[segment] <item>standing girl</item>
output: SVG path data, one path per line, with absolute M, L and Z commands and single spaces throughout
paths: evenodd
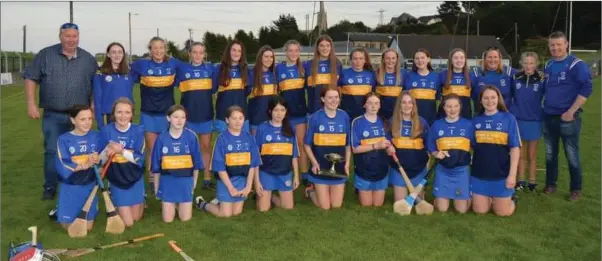
M 473 78 L 471 82 L 472 86 L 472 94 L 473 102 L 475 105 L 480 103 L 478 97 L 483 87 L 487 85 L 493 85 L 499 89 L 507 106 L 510 106 L 513 98 L 513 93 L 511 85 L 513 76 L 516 72 L 513 68 L 502 64 L 502 58 L 501 51 L 496 47 L 492 47 L 483 53 L 482 64 L 481 68 L 475 67 L 472 73 L 471 72 Z
M 436 105 L 438 97 L 440 94 L 440 83 L 438 74 L 433 71 L 431 64 L 431 57 L 429 52 L 425 49 L 418 49 L 414 54 L 414 60 L 412 70 L 405 79 L 403 86 L 407 89 L 416 100 L 418 108 L 419 115 L 425 119 L 430 126 L 435 121 L 437 114 L 437 109 Z
M 435 198 L 435 207 L 442 212 L 447 212 L 449 205 L 449 200 L 453 198 L 455 210 L 462 214 L 468 211 L 470 195 L 470 168 L 471 158 L 470 151 L 474 133 L 471 121 L 460 117 L 461 105 L 459 96 L 455 94 L 450 94 L 443 98 L 441 105 L 446 114 L 446 117 L 435 121 L 430 129 L 428 139 L 428 149 L 432 156 L 439 160 L 435 170 L 435 177 L 433 190 L 433 194 Z
M 76 218 L 96 184 L 96 177 L 94 172 L 93 165 L 100 163 L 100 158 L 98 154 L 98 132 L 91 130 L 92 122 L 93 118 L 92 111 L 87 105 L 76 105 L 69 111 L 71 122 L 75 127 L 72 131 L 65 133 L 58 137 L 56 162 L 57 170 L 60 176 L 59 180 L 60 184 L 57 211 L 57 220 L 66 230 Z M 95 196 L 87 216 L 88 223 L 87 224 L 88 232 L 92 229 L 95 217 L 98 213 L 98 197 Z
M 140 124 L 144 126 L 147 149 L 147 167 L 150 171 L 151 164 L 150 159 L 157 135 L 168 128 L 169 124 L 166 119 L 165 115 L 169 108 L 175 104 L 174 96 L 175 76 L 177 67 L 180 62 L 174 58 L 170 58 L 167 54 L 167 44 L 164 39 L 157 37 L 153 37 L 150 41 L 148 47 L 150 55 L 150 59 L 140 59 L 133 62 L 131 66 L 132 72 L 135 78 L 140 80 L 141 109 Z M 150 187 L 152 191 L 154 188 L 152 175 L 149 175 Z
M 365 206 L 383 206 L 385 195 L 385 190 L 388 186 L 389 160 L 386 150 L 391 144 L 388 133 L 390 133 L 388 121 L 377 115 L 380 108 L 380 99 L 375 93 L 371 92 L 364 96 L 363 105 L 365 109 L 365 113 L 352 121 L 351 128 L 351 144 L 354 155 L 354 183 L 359 192 L 360 205 Z
M 267 111 L 270 116 L 270 120 L 259 125 L 255 136 L 255 140 L 260 151 L 262 164 L 259 170 L 259 175 L 255 176 L 256 191 L 258 195 L 257 204 L 258 211 L 266 211 L 270 209 L 271 203 L 279 207 L 286 209 L 293 209 L 293 191 L 299 186 L 299 172 L 297 159 L 299 154 L 296 140 L 292 126 L 290 124 L 288 116 L 288 106 L 285 100 L 279 96 L 274 96 L 269 102 Z M 279 197 L 272 194 L 275 190 L 279 192 Z
M 515 209 L 515 203 L 512 199 L 516 182 L 517 169 L 520 156 L 520 137 L 516 120 L 513 115 L 508 112 L 499 90 L 493 86 L 485 86 L 479 96 L 480 103 L 478 107 L 477 114 L 473 120 L 475 132 L 474 153 L 471 182 L 473 212 L 480 214 L 488 213 L 491 207 L 497 216 L 509 216 L 513 214 Z
M 460 116 L 466 119 L 472 119 L 471 90 L 471 81 L 468 67 L 467 65 L 466 54 L 464 50 L 458 48 L 451 51 L 447 64 L 448 69 L 444 70 L 439 74 L 442 87 L 442 95 L 445 96 L 452 93 L 457 94 L 460 98 L 462 110 Z M 440 106 L 437 119 L 445 117 L 445 113 Z
M 253 137 L 242 129 L 245 120 L 242 108 L 235 106 L 231 106 L 225 113 L 225 118 L 228 128 L 219 135 L 214 146 L 210 168 L 217 176 L 217 201 L 209 203 L 204 200 L 202 196 L 196 198 L 196 206 L 199 210 L 208 212 L 218 217 L 228 217 L 240 215 L 243 212 L 244 202 L 251 190 L 252 185 L 259 166 L 261 165 L 261 160 L 258 149 Z
M 187 112 L 187 116 L 186 127 L 195 132 L 198 136 L 203 157 L 203 162 L 209 162 L 210 156 L 211 139 L 213 128 L 214 109 L 213 104 L 213 97 L 217 89 L 217 83 L 213 80 L 217 73 L 212 65 L 204 62 L 205 54 L 205 45 L 199 42 L 193 42 L 190 47 L 189 53 L 190 59 L 190 63 L 182 63 L 177 70 L 176 76 L 181 94 L 181 99 L 180 104 L 183 105 Z M 214 187 L 211 183 L 211 174 L 208 168 L 204 169 L 203 188 L 208 189 L 213 189 Z
M 337 87 L 338 79 L 342 71 L 342 63 L 336 58 L 335 51 L 332 39 L 326 35 L 322 35 L 317 39 L 314 51 L 314 55 L 313 59 L 304 63 L 304 69 L 306 73 L 306 84 L 308 108 L 309 114 L 313 114 L 323 108 L 322 107 L 321 100 L 318 98 L 321 94 L 322 89 L 329 86 L 333 88 Z
M 323 209 L 338 208 L 342 207 L 346 179 L 325 176 L 319 174 L 320 170 L 329 170 L 333 164 L 325 158 L 325 154 L 335 153 L 344 158 L 344 162 L 339 162 L 335 164 L 335 169 L 337 173 L 345 173 L 348 177 L 351 157 L 351 150 L 349 142 L 350 128 L 350 122 L 348 114 L 342 110 L 338 109 L 341 94 L 339 88 L 329 86 L 322 89 L 320 97 L 323 104 L 323 108 L 312 115 L 309 120 L 307 133 L 305 139 L 305 150 L 312 164 L 312 173 L 309 177 L 309 181 L 316 186 L 311 185 L 306 188 L 306 196 L 310 197 L 315 205 Z
M 99 148 L 104 148 L 101 158 L 106 162 L 106 157 L 114 156 L 107 172 L 107 178 L 110 184 L 110 189 L 113 202 L 119 214 L 126 226 L 130 227 L 142 218 L 144 209 L 143 205 L 144 201 L 144 178 L 143 180 L 145 151 L 144 132 L 143 127 L 132 123 L 134 115 L 134 105 L 128 98 L 120 98 L 114 103 L 111 114 L 112 122 L 101 129 L 100 136 Z
M 276 84 L 274 72 L 274 53 L 270 46 L 263 46 L 258 50 L 256 62 L 258 61 L 253 70 L 252 77 L 252 91 L 249 97 L 249 114 L 251 130 L 251 135 L 254 135 L 258 125 L 266 121 L 271 117 L 266 113 L 268 110 L 268 103 L 273 96 L 274 98 L 277 94 Z
M 417 186 L 427 174 L 427 164 L 429 161 L 429 154 L 427 148 L 427 143 L 429 130 L 429 126 L 425 119 L 418 115 L 416 100 L 411 96 L 409 92 L 405 91 L 397 99 L 393 115 L 391 132 L 392 136 L 392 147 L 389 148 L 389 153 L 395 153 L 404 171 L 405 171 L 413 186 Z M 395 162 L 391 162 L 389 178 L 389 183 L 394 187 L 394 197 L 395 201 L 401 200 L 408 195 L 407 185 L 402 177 L 398 166 Z
M 235 105 L 240 107 L 243 113 L 248 114 L 247 105 L 247 97 L 251 91 L 250 79 L 251 79 L 246 58 L 245 49 L 242 43 L 236 39 L 229 43 L 224 51 L 221 63 L 216 66 L 217 73 L 214 79 L 218 86 L 216 105 L 216 116 L 214 124 L 214 129 L 221 133 L 228 128 L 225 121 L 226 113 L 230 107 Z M 242 131 L 249 132 L 249 122 L 245 120 Z
M 342 89 L 342 98 L 341 107 L 349 116 L 351 120 L 364 114 L 365 96 L 375 90 L 376 81 L 373 69 L 368 52 L 363 47 L 352 51 L 350 55 L 350 59 L 352 62 L 352 67 L 343 70 L 338 84 Z
M 112 115 L 111 110 L 115 101 L 122 97 L 128 98 L 131 101 L 133 101 L 133 88 L 134 84 L 137 80 L 133 78 L 128 65 L 124 58 L 126 53 L 124 47 L 120 43 L 114 42 L 107 46 L 106 57 L 99 71 L 95 76 L 93 82 L 93 97 L 95 109 L 95 117 L 99 131 L 108 122 Z
M 176 205 L 178 214 L 181 221 L 188 221 L 192 216 L 192 201 L 198 177 L 198 172 L 204 169 L 204 165 L 199 147 L 198 139 L 195 133 L 185 127 L 187 117 L 187 113 L 184 107 L 180 105 L 175 105 L 170 107 L 167 113 L 167 119 L 169 123 L 169 128 L 161 133 L 158 138 L 152 153 L 152 173 L 154 174 L 156 195 L 162 202 L 163 221 L 169 223 L 175 219 Z
M 376 83 L 377 81 L 376 93 L 380 95 L 381 99 L 381 107 L 378 114 L 388 120 L 392 119 L 393 113 L 397 98 L 400 94 L 403 88 L 402 84 L 407 75 L 407 71 L 401 68 L 400 62 L 399 53 L 393 49 L 389 48 L 382 53 L 380 66 L 376 74 Z
M 523 146 L 520 150 L 520 159 L 518 167 L 518 175 L 517 189 L 521 190 L 527 187 L 525 180 L 525 171 L 528 164 L 529 176 L 528 189 L 534 192 L 536 185 L 537 147 L 538 141 L 542 135 L 541 124 L 543 113 L 542 102 L 545 89 L 544 75 L 542 71 L 537 71 L 538 63 L 538 55 L 533 52 L 524 52 L 521 57 L 521 62 L 523 70 L 515 75 L 513 79 L 512 86 L 514 89 L 514 100 L 510 108 L 510 112 L 516 117 L 518 125 Z
M 307 180 L 309 165 L 307 155 L 304 151 L 303 143 L 305 136 L 307 125 L 307 113 L 308 113 L 304 88 L 306 72 L 301 62 L 300 56 L 301 46 L 296 40 L 290 40 L 285 43 L 286 61 L 276 65 L 275 72 L 278 83 L 278 89 L 280 94 L 288 104 L 287 115 L 296 135 L 296 139 L 299 152 L 298 162 L 302 180 Z

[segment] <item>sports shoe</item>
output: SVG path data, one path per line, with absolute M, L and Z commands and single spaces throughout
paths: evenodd
M 535 191 L 535 189 L 537 185 L 536 183 L 529 183 L 528 186 L 529 191 L 531 192 Z
M 569 198 L 569 201 L 576 201 L 580 199 L 581 197 L 581 192 L 579 191 L 575 191 L 571 192 L 571 194 Z
M 556 187 L 551 185 L 547 185 L 544 190 L 544 193 L 547 194 L 551 194 L 556 192 Z
M 48 217 L 52 220 L 57 220 L 57 217 L 58 205 L 48 213 Z
M 526 186 L 526 182 L 523 180 L 519 181 L 518 181 L 515 187 L 515 190 L 520 191 L 524 190 Z
M 50 200 L 54 199 L 56 193 L 56 189 L 52 187 L 46 187 L 44 190 L 43 194 L 41 199 L 44 200 Z
M 204 207 L 207 203 L 202 196 L 199 196 L 195 198 L 195 204 L 196 208 L 200 210 L 200 211 L 204 211 Z

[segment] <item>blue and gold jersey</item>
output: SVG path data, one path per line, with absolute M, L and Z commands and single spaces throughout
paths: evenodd
M 461 105 L 461 117 L 468 119 L 472 119 L 472 114 L 471 95 L 472 93 L 471 86 L 467 83 L 466 78 L 463 72 L 458 73 L 452 72 L 451 78 L 449 82 L 447 82 L 447 78 L 448 70 L 444 70 L 439 73 L 440 83 L 442 87 L 442 96 L 446 96 L 453 93 L 460 97 Z M 444 117 L 445 113 L 443 111 L 442 116 Z
M 255 134 L 255 140 L 260 152 L 262 165 L 261 165 L 260 170 L 271 174 L 280 175 L 285 175 L 289 173 L 293 170 L 292 159 L 298 157 L 299 153 L 294 132 L 292 137 L 287 137 L 282 134 L 282 127 L 276 127 L 271 124 L 269 120 L 259 125 Z
M 180 137 L 173 137 L 169 131 L 169 128 L 159 134 L 153 148 L 151 160 L 151 173 L 159 173 L 162 175 L 170 175 L 180 177 L 192 177 L 194 170 L 204 170 L 204 166 L 197 136 L 194 132 L 188 129 L 184 129 Z
M 417 138 L 412 138 L 412 128 L 413 126 L 411 121 L 402 121 L 401 123 L 400 136 L 396 138 L 392 137 L 391 142 L 395 148 L 397 157 L 400 163 L 410 178 L 415 177 L 423 171 L 429 159 L 428 147 L 427 142 L 428 142 L 429 126 L 425 119 L 420 116 L 420 120 L 422 127 L 422 133 Z M 390 167 L 396 169 L 398 168 L 397 164 L 393 161 L 391 161 Z
M 242 131 L 238 136 L 232 135 L 228 129 L 218 136 L 214 146 L 213 151 L 210 170 L 213 171 L 217 179 L 219 179 L 219 171 L 226 171 L 229 177 L 240 176 L 248 176 L 249 170 L 262 165 L 260 155 L 254 138 L 248 132 Z
M 473 120 L 475 134 L 475 138 L 473 147 L 474 151 L 474 155 L 471 174 L 474 176 L 483 179 L 493 180 L 506 178 L 509 174 L 510 162 L 510 149 L 521 146 L 520 136 L 516 120 L 512 114 L 505 112 L 497 112 L 496 114 L 488 116 L 484 115 L 475 116 Z
M 175 76 L 177 67 L 182 63 L 174 58 L 169 58 L 168 61 L 158 63 L 151 59 L 140 59 L 133 62 L 131 66 L 131 70 L 135 78 L 139 80 L 140 84 L 141 106 L 141 111 L 146 113 L 157 114 L 165 114 L 170 107 L 175 104 L 174 96 Z
M 376 93 L 381 96 L 381 107 L 379 111 L 379 115 L 389 119 L 392 117 L 395 105 L 397 98 L 401 93 L 403 89 L 403 81 L 407 76 L 407 71 L 401 68 L 400 78 L 402 79 L 397 79 L 396 73 L 384 73 L 384 80 L 380 79 L 377 79 Z
M 75 171 L 77 165 L 79 165 L 87 163 L 90 155 L 96 152 L 100 154 L 98 143 L 99 137 L 98 132 L 90 130 L 87 134 L 82 136 L 76 135 L 71 132 L 64 133 L 58 137 L 57 146 L 56 166 L 60 177 L 60 181 L 67 184 L 76 185 L 86 185 L 96 182 L 96 178 L 93 167 L 85 170 Z
M 249 106 L 248 111 L 249 123 L 252 125 L 258 125 L 268 120 L 269 118 L 267 113 L 269 100 L 273 97 L 277 95 L 277 86 L 275 81 L 275 77 L 273 72 L 268 71 L 263 73 L 261 80 L 262 86 L 254 86 L 254 75 L 252 72 L 250 80 L 252 88 L 251 94 L 249 96 Z M 261 87 L 261 94 L 259 91 Z
M 142 177 L 144 171 L 145 153 L 145 148 L 144 129 L 140 126 L 132 123 L 126 131 L 117 130 L 115 123 L 111 123 L 100 129 L 99 146 L 102 152 L 110 142 L 120 143 L 123 146 L 124 150 L 130 151 L 134 157 L 135 163 L 129 161 L 121 154 L 115 154 L 112 160 L 112 163 L 107 171 L 107 178 L 111 183 L 111 184 L 123 189 L 128 189 Z
M 306 117 L 307 113 L 307 108 L 304 85 L 305 87 L 305 75 L 301 75 L 296 64 L 292 65 L 287 65 L 285 61 L 276 65 L 275 70 L 278 86 L 278 92 L 286 101 L 288 105 L 288 114 L 292 117 Z
M 375 91 L 376 83 L 376 77 L 373 71 L 363 70 L 359 72 L 352 69 L 351 67 L 343 70 L 340 78 L 338 84 L 341 88 L 342 95 L 341 102 L 341 108 L 348 114 L 351 119 L 354 119 L 364 113 L 363 101 L 366 94 Z
M 215 119 L 225 121 L 227 111 L 230 106 L 236 105 L 241 107 L 244 110 L 246 118 L 248 115 L 247 97 L 251 90 L 251 84 L 252 78 L 250 74 L 251 69 L 247 68 L 247 82 L 243 82 L 241 75 L 241 70 L 239 65 L 232 66 L 230 73 L 231 78 L 227 86 L 223 83 L 219 81 L 219 77 L 221 64 L 217 64 L 215 70 L 216 72 L 214 80 L 218 85 L 216 105 L 216 115 Z
M 364 179 L 370 181 L 376 181 L 381 180 L 388 175 L 389 163 L 389 158 L 384 148 L 380 150 L 374 150 L 358 154 L 354 154 L 354 173 Z M 385 130 L 383 121 L 378 116 L 376 122 L 371 122 L 363 115 L 356 118 L 352 121 L 350 139 L 351 137 L 351 144 L 355 149 L 361 145 L 372 145 L 387 140 L 391 140 L 388 134 Z
M 343 110 L 337 109 L 334 119 L 329 117 L 324 110 L 319 110 L 310 117 L 304 143 L 311 146 L 313 154 L 318 162 L 321 169 L 329 169 L 333 166 L 331 162 L 324 158 L 324 155 L 331 153 L 336 153 L 343 157 L 346 155 L 346 146 L 349 146 L 350 126 L 349 116 Z M 335 170 L 339 173 L 344 173 L 344 162 L 335 164 Z M 337 178 L 318 176 L 314 176 L 317 178 L 326 180 L 339 179 Z
M 181 93 L 181 97 L 180 104 L 186 108 L 187 114 L 187 121 L 198 123 L 213 120 L 214 116 L 213 95 L 217 90 L 217 83 L 214 79 L 217 73 L 214 66 L 210 64 L 204 63 L 196 66 L 189 63 L 182 63 L 180 67 L 177 68 L 176 79 L 178 85 Z
M 309 114 L 313 114 L 322 108 L 320 96 L 321 89 L 328 86 L 332 81 L 337 82 L 340 77 L 342 70 L 342 65 L 338 60 L 336 65 L 337 79 L 331 79 L 330 70 L 330 64 L 329 60 L 320 60 L 318 64 L 318 71 L 316 76 L 315 83 L 312 74 L 312 66 L 313 60 L 308 61 L 304 62 L 304 69 L 306 73 L 305 89 L 307 90 L 307 105 Z
M 429 124 L 432 124 L 436 118 L 437 114 L 437 110 L 436 103 L 438 98 L 439 98 L 441 86 L 438 73 L 431 71 L 428 75 L 424 76 L 421 75 L 416 72 L 411 71 L 408 74 L 404 82 L 404 86 L 416 100 L 419 115 L 425 119 Z
M 471 121 L 460 117 L 457 122 L 450 123 L 444 118 L 434 121 L 430 129 L 428 137 L 428 149 L 430 154 L 436 151 L 447 151 L 451 155 L 438 162 L 446 168 L 451 169 L 458 167 L 470 165 L 471 159 L 470 151 L 471 149 L 471 143 L 474 138 L 473 126 Z

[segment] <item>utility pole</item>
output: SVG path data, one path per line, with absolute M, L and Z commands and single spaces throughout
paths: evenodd
M 480 34 L 480 20 L 477 20 L 477 36 L 481 35 Z
M 465 45 L 465 49 L 464 49 L 466 53 L 468 53 L 468 49 L 469 35 L 470 15 L 470 2 L 468 2 L 468 7 L 466 11 L 467 11 L 467 19 L 466 36 Z
M 130 12 L 128 12 L 128 18 L 129 36 L 129 52 L 128 58 L 129 56 L 129 61 L 131 64 L 132 60 L 132 38 L 131 23 L 131 19 L 132 13 Z
M 515 35 L 515 55 L 518 55 L 518 31 L 517 24 L 515 21 L 514 25 Z
M 192 38 L 192 33 L 193 29 L 189 28 L 188 27 L 189 35 L 190 42 L 192 42 L 193 36 Z
M 568 53 L 571 54 L 572 48 L 572 36 L 573 20 L 572 22 L 573 14 L 573 3 L 571 0 L 570 5 L 570 17 L 569 32 L 569 36 L 568 43 L 569 41 L 568 49 Z
M 71 1 L 69 2 L 70 10 L 70 23 L 73 23 L 73 1 Z
M 156 28 L 156 36 L 159 37 L 159 28 Z
M 307 33 L 309 26 L 309 14 L 306 14 L 305 17 L 305 23 L 306 25 L 305 30 Z
M 379 16 L 379 22 L 378 26 L 382 26 L 384 22 L 383 23 L 384 17 L 383 13 L 386 11 L 381 8 L 379 11 L 376 12 L 380 13 Z
M 565 21 L 565 34 L 568 33 L 569 21 L 569 2 L 571 1 L 567 1 L 566 3 L 566 7 L 565 10 L 566 8 Z
M 25 53 L 26 53 L 26 25 L 23 25 L 23 29 L 22 27 L 23 33 L 23 48 L 22 52 Z

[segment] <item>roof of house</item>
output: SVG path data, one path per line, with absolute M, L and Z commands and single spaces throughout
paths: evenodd
M 335 51 L 338 53 L 346 53 L 348 50 L 349 52 L 354 49 L 352 40 L 348 41 L 350 42 L 344 41 L 337 41 L 333 42 Z M 313 52 L 315 47 L 311 46 L 301 46 L 301 52 L 304 53 L 309 52 Z M 365 48 L 368 52 L 369 53 L 377 53 L 379 54 L 383 52 L 379 49 L 375 48 Z M 284 47 L 279 48 L 274 49 L 275 54 L 276 53 L 283 53 L 285 52 Z
M 431 19 L 435 19 L 440 18 L 439 15 L 431 15 L 429 16 L 422 16 L 418 18 L 417 18 L 420 22 L 424 23 L 430 21 Z

